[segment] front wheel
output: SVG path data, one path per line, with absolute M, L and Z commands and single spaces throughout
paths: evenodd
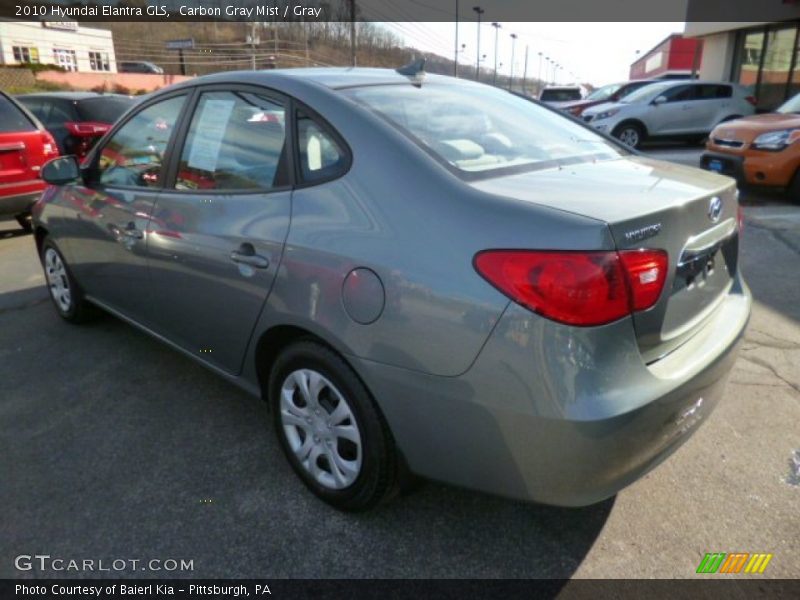
M 644 138 L 644 134 L 641 127 L 632 123 L 619 125 L 612 134 L 624 144 L 635 149 L 639 147 Z
M 47 285 L 49 289 L 51 299 L 59 315 L 67 321 L 74 323 L 84 322 L 92 317 L 94 313 L 93 308 L 85 299 L 82 291 L 75 281 L 60 251 L 52 240 L 45 238 L 42 247 L 42 253 L 41 257 Z
M 31 233 L 33 230 L 31 215 L 29 214 L 25 214 L 21 215 L 17 215 L 15 218 L 22 229 L 29 233 Z
M 340 356 L 324 346 L 311 340 L 296 342 L 284 350 L 275 361 L 270 374 L 269 397 L 275 429 L 285 454 L 295 472 L 315 495 L 338 509 L 350 511 L 366 510 L 391 497 L 397 489 L 397 461 L 395 445 L 388 427 L 365 386 Z

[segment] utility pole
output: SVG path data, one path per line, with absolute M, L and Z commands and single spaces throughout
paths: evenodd
M 251 24 L 250 39 L 250 43 L 252 51 L 251 56 L 251 69 L 256 70 L 257 68 L 255 51 L 257 42 L 256 35 L 256 23 L 254 20 Z
M 454 77 L 458 78 L 458 63 L 459 45 L 458 41 L 459 25 L 459 0 L 455 0 L 455 35 L 454 58 Z
M 493 85 L 497 85 L 498 56 L 498 38 L 499 30 L 502 26 L 497 22 L 492 22 L 491 24 L 495 29 L 495 34 L 494 57 L 494 64 Z
M 480 50 L 480 33 L 481 15 L 486 12 L 479 5 L 473 7 L 473 11 L 475 11 L 477 15 L 477 37 L 476 60 L 476 72 L 475 77 L 476 81 L 479 81 L 480 75 L 480 63 L 481 59 Z
M 511 68 L 510 75 L 509 86 L 509 90 L 513 89 L 514 68 L 515 62 L 514 64 L 515 56 L 515 45 L 517 37 L 517 34 L 513 33 L 510 36 L 512 40 Z
M 356 4 L 355 0 L 350 0 L 350 6 L 351 28 L 350 32 L 351 56 L 351 66 L 354 67 L 357 65 L 356 48 Z
M 522 94 L 526 93 L 526 84 L 528 65 L 529 51 L 529 47 L 526 43 L 525 52 L 524 69 L 523 73 L 522 90 Z
M 309 55 L 309 48 L 308 27 L 308 23 L 304 16 L 303 21 L 304 44 L 305 60 L 305 65 L 307 68 L 310 64 Z

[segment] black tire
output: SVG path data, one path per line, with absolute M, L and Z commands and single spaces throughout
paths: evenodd
M 57 312 L 64 320 L 76 324 L 88 321 L 95 317 L 97 312 L 95 308 L 86 300 L 82 290 L 75 280 L 63 256 L 57 246 L 49 237 L 45 237 L 42 244 L 40 256 L 50 297 Z M 57 292 L 53 283 L 58 277 L 69 290 L 69 301 L 65 303 L 63 294 Z M 55 270 L 51 260 L 51 253 L 55 253 L 64 270 Z
M 268 397 L 274 428 L 287 459 L 298 476 L 314 494 L 335 508 L 346 511 L 364 511 L 390 499 L 398 492 L 398 460 L 394 441 L 387 425 L 367 389 L 348 364 L 337 354 L 328 348 L 312 340 L 301 340 L 290 345 L 279 354 L 272 367 L 269 379 Z M 300 460 L 291 446 L 301 444 L 300 453 L 307 442 L 313 449 L 305 453 L 312 456 L 317 448 L 316 471 L 335 482 L 329 456 L 318 453 L 336 450 L 338 457 L 341 442 L 347 444 L 347 440 L 334 441 L 333 446 L 314 435 L 312 444 L 311 433 L 300 434 L 305 428 L 309 431 L 326 419 L 330 430 L 331 417 L 335 409 L 332 403 L 328 404 L 324 395 L 327 391 L 329 398 L 337 399 L 336 392 L 345 400 L 360 436 L 360 467 L 352 482 L 339 489 L 321 483 Z M 335 389 L 318 386 L 321 411 L 325 411 L 314 424 L 286 425 L 283 420 L 281 397 L 285 385 L 291 387 L 295 381 L 291 376 L 296 373 L 309 371 L 322 375 Z M 305 421 L 311 423 L 313 403 L 305 404 L 299 388 L 291 394 L 293 407 L 310 415 Z M 351 447 L 349 460 L 355 460 Z M 327 443 L 329 449 L 317 450 Z M 323 473 L 327 466 L 330 476 Z M 353 422 L 348 418 L 344 423 Z
M 33 232 L 33 227 L 31 218 L 31 214 L 25 214 L 21 215 L 17 215 L 15 218 L 22 229 L 29 233 Z
M 623 123 L 616 127 L 611 134 L 625 144 L 637 150 L 646 137 L 643 129 L 640 125 L 632 122 Z
M 800 168 L 795 173 L 789 185 L 786 190 L 788 198 L 795 204 L 800 204 Z

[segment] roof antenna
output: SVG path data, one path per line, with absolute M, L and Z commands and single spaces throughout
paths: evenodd
M 411 79 L 413 84 L 419 87 L 421 85 L 425 75 L 424 67 L 427 59 L 423 58 L 417 59 L 397 69 L 396 72 Z

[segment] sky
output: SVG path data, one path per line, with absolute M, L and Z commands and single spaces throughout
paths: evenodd
M 539 52 L 564 68 L 558 72 L 558 83 L 589 83 L 597 86 L 627 80 L 631 63 L 648 51 L 670 34 L 683 32 L 684 23 L 676 22 L 581 23 L 525 22 L 502 23 L 498 33 L 498 71 L 510 75 L 512 47 L 511 33 L 517 34 L 514 56 L 514 77 L 523 76 L 525 49 L 528 45 L 528 76 L 539 77 Z M 455 50 L 455 24 L 451 22 L 395 22 L 379 24 L 402 38 L 407 45 L 429 52 L 452 58 Z M 473 20 L 458 23 L 459 46 L 466 44 L 464 51 L 459 54 L 459 63 L 475 65 L 477 44 L 477 26 Z M 489 23 L 481 23 L 480 54 L 487 54 L 483 67 L 494 68 L 495 28 Z M 548 63 L 542 57 L 543 80 Z

